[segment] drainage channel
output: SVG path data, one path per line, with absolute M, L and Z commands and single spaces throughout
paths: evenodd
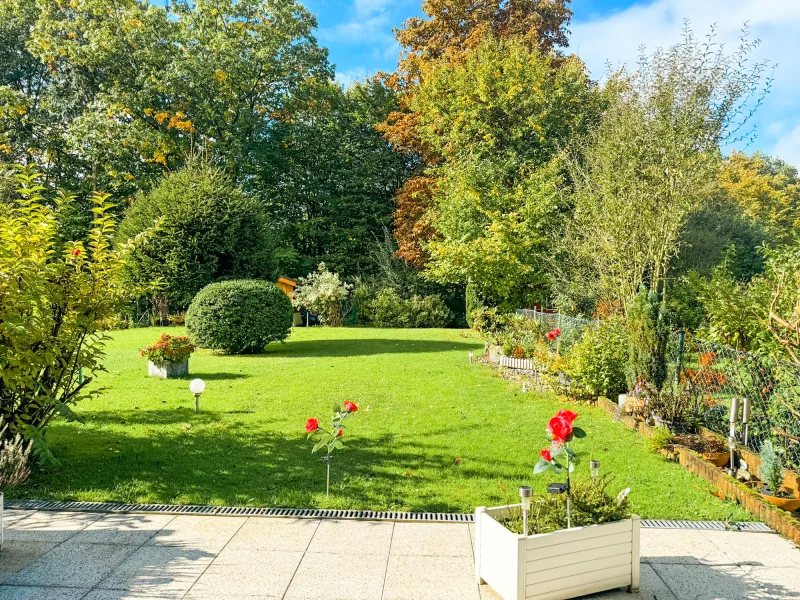
M 123 513 L 150 513 L 184 515 L 242 516 L 265 517 L 283 517 L 296 518 L 417 522 L 473 523 L 474 514 L 389 511 L 247 507 L 151 504 L 135 504 L 88 502 L 20 500 L 5 500 L 5 509 L 28 510 L 90 512 Z M 641 527 L 651 529 L 666 529 L 764 532 L 773 533 L 772 529 L 760 522 L 741 522 L 727 523 L 719 521 L 659 520 L 641 520 Z

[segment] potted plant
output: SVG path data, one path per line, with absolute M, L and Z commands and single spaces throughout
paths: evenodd
M 173 336 L 163 333 L 156 343 L 141 350 L 141 355 L 148 359 L 148 375 L 166 379 L 178 377 L 184 377 L 188 375 L 188 361 L 195 348 L 187 336 Z
M 800 499 L 793 497 L 783 490 L 784 470 L 782 464 L 771 440 L 766 440 L 762 445 L 759 455 L 760 459 L 759 476 L 762 480 L 763 484 L 759 491 L 762 496 L 777 507 L 791 512 L 800 509 Z
M 571 411 L 559 411 L 549 422 L 548 431 L 552 439 L 551 447 L 541 451 L 534 473 L 551 473 L 565 476 L 567 482 L 548 485 L 551 494 L 536 501 L 533 523 L 535 533 L 530 535 L 528 521 L 533 503 L 529 488 L 520 488 L 522 503 L 492 508 L 480 507 L 476 509 L 475 571 L 478 582 L 489 584 L 505 600 L 563 600 L 625 586 L 632 592 L 638 592 L 640 574 L 639 551 L 639 517 L 628 517 L 624 508 L 628 490 L 624 490 L 617 498 L 611 499 L 605 492 L 607 479 L 598 477 L 575 485 L 571 478 L 579 457 L 570 446 L 573 439 L 585 437 L 585 432 L 572 424 L 579 416 Z
M 0 458 L 0 550 L 2 550 L 4 539 L 4 492 L 8 489 L 24 482 L 30 474 L 29 459 L 31 444 L 25 442 L 19 432 L 12 438 L 7 436 L 8 425 L 3 424 L 2 418 L 0 418 Z

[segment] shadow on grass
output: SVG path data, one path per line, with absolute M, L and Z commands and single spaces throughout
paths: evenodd
M 298 341 L 289 341 L 284 344 L 277 344 L 267 347 L 266 355 L 293 357 L 344 357 L 377 355 L 381 354 L 430 353 L 474 350 L 482 345 L 478 342 L 466 340 L 462 342 L 456 341 L 402 340 L 388 339 L 349 339 Z
M 243 373 L 215 372 L 217 373 L 191 372 L 188 376 L 181 378 L 188 380 L 199 378 L 205 381 L 221 381 L 243 379 L 251 378 L 251 375 Z
M 310 453 L 313 443 L 302 434 L 295 436 L 255 432 L 248 426 L 220 423 L 213 413 L 195 415 L 185 410 L 150 412 L 150 423 L 171 426 L 151 436 L 128 435 L 106 430 L 55 424 L 49 429 L 53 446 L 62 463 L 60 467 L 37 471 L 26 485 L 15 490 L 13 496 L 46 499 L 90 499 L 103 501 L 313 507 L 455 512 L 470 511 L 473 507 L 461 505 L 425 472 L 448 479 L 450 488 L 482 481 L 512 480 L 520 476 L 517 465 L 495 461 L 490 465 L 475 458 L 460 462 L 446 446 L 398 440 L 392 435 L 353 439 L 332 461 L 331 497 L 325 502 L 325 466 L 322 455 Z M 92 423 L 119 422 L 119 413 L 102 417 L 94 414 Z

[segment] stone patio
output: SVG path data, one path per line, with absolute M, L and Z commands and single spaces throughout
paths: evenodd
M 158 598 L 196 600 L 261 599 L 318 600 L 498 600 L 489 586 L 477 586 L 473 573 L 474 528 L 466 524 L 308 520 L 299 519 L 59 512 L 7 511 L 6 545 L 0 556 L 0 598 L 42 600 L 109 600 Z M 751 600 L 800 598 L 800 551 L 776 534 L 642 529 L 642 579 L 639 600 Z M 638 598 L 620 590 L 591 597 L 597 600 L 629 600 Z

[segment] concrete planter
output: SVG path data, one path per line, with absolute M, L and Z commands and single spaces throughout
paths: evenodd
M 530 536 L 514 534 L 498 521 L 520 509 L 519 504 L 493 508 L 477 507 L 476 516 L 475 572 L 479 583 L 487 583 L 505 600 L 564 600 L 626 586 L 633 593 L 638 591 L 640 574 L 639 535 L 639 517 L 621 521 Z
M 148 360 L 148 375 L 165 379 L 184 377 L 188 375 L 188 359 L 181 363 L 174 363 L 168 362 L 161 364 L 156 364 Z

